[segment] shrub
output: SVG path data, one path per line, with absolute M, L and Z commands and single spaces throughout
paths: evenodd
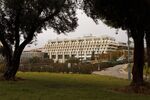
M 5 64 L 4 63 L 0 63 L 0 71 L 2 74 L 5 70 Z
M 93 67 L 95 67 L 91 64 L 80 64 L 79 67 L 79 73 L 87 74 L 91 74 L 93 71 Z
M 36 63 L 32 64 L 27 64 L 20 67 L 20 71 L 25 71 L 40 72 L 49 72 L 64 73 L 79 73 L 86 74 L 90 74 L 94 71 L 97 71 L 98 69 L 98 64 L 84 63 L 72 63 L 70 67 L 68 67 L 68 63 L 61 63 L 45 64 Z M 99 63 L 100 69 L 101 70 L 106 68 L 115 66 L 116 65 L 124 63 L 124 62 L 111 61 L 109 62 L 105 62 Z

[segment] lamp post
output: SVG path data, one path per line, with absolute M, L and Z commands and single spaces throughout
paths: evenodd
M 128 48 L 128 80 L 131 80 L 131 72 L 130 59 L 130 42 L 129 38 L 130 38 L 129 34 L 129 30 L 127 31 L 128 41 L 127 40 Z

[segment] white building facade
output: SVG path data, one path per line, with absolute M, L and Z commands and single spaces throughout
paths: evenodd
M 100 54 L 110 52 L 117 50 L 118 46 L 120 46 L 120 43 L 115 40 L 115 38 L 108 36 L 94 37 L 96 36 L 85 36 L 81 38 L 71 39 L 65 39 L 61 40 L 59 39 L 53 40 L 49 40 L 47 44 L 44 46 L 45 50 L 48 54 L 50 59 L 53 59 L 55 62 L 58 61 L 63 63 L 64 62 L 69 58 L 71 57 L 75 57 L 83 60 L 90 60 L 93 50 L 95 53 L 96 54 Z

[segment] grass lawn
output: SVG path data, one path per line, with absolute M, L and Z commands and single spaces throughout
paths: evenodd
M 65 74 L 45 73 L 37 73 L 39 72 L 31 73 L 24 73 L 20 72 L 16 75 L 25 79 L 27 79 L 26 80 L 14 82 L 12 81 L 0 81 L 0 100 L 149 100 L 150 96 L 133 94 L 129 93 L 128 94 L 122 93 L 117 92 L 112 90 L 112 88 L 117 88 L 125 86 L 129 84 L 130 82 L 126 80 L 114 78 L 112 77 L 103 76 L 95 75 L 89 75 L 69 74 Z

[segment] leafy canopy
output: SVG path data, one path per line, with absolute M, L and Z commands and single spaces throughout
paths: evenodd
M 75 13 L 76 8 L 75 1 L 73 0 L 0 0 L 0 41 L 1 39 L 3 45 L 7 44 L 19 46 L 21 39 L 25 39 L 26 41 L 23 42 L 30 43 L 33 38 L 33 37 L 37 35 L 37 33 L 41 33 L 43 28 L 45 29 L 49 28 L 53 28 L 57 33 L 64 33 L 69 32 L 73 30 L 77 27 L 77 23 L 76 12 Z
M 146 26 L 149 24 L 150 20 L 149 21 L 150 15 L 149 17 L 150 9 L 149 0 L 83 0 L 83 8 L 87 15 L 91 17 L 96 21 L 98 20 L 96 19 L 101 19 L 104 23 L 110 26 L 117 28 L 121 28 L 125 30 L 127 30 L 133 28 L 133 29 L 140 28 L 144 30 L 145 30 Z

